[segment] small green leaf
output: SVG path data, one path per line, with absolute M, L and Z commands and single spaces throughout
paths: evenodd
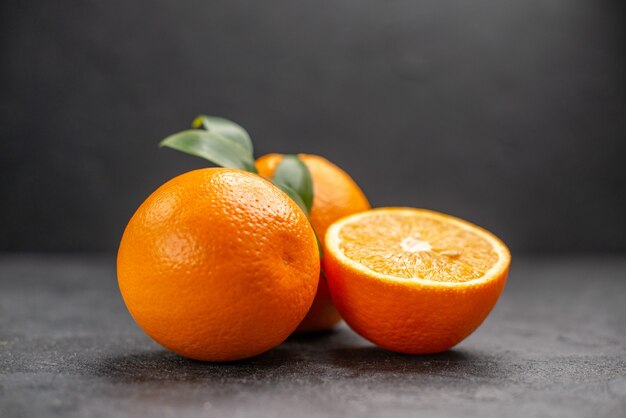
M 279 182 L 288 186 L 298 194 L 304 203 L 307 209 L 307 214 L 311 210 L 313 202 L 313 184 L 310 172 L 305 164 L 295 155 L 285 155 L 275 171 L 273 178 Z
M 274 185 L 280 189 L 292 199 L 303 211 L 307 216 L 309 212 L 305 204 L 301 198 L 298 193 L 289 186 L 281 182 L 274 178 L 270 180 Z
M 201 129 L 221 135 L 235 142 L 243 148 L 251 158 L 253 155 L 253 145 L 250 137 L 247 131 L 241 126 L 234 122 L 224 118 L 214 116 L 198 115 L 192 123 L 192 127 L 196 129 Z
M 196 156 L 206 159 L 219 166 L 223 167 L 239 169 L 251 172 L 256 173 L 256 167 L 252 156 L 239 145 L 235 142 L 219 134 L 208 131 L 195 129 L 180 132 L 172 135 L 164 139 L 159 145 L 161 147 L 167 147 Z

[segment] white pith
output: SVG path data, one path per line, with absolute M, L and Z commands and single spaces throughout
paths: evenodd
M 428 241 L 421 240 L 419 234 L 415 234 L 405 238 L 401 241 L 400 245 L 404 251 L 412 253 L 427 251 L 431 251 L 432 247 Z

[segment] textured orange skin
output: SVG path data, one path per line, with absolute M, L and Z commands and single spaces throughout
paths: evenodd
M 310 216 L 311 223 L 322 244 L 328 227 L 335 221 L 345 216 L 364 211 L 370 208 L 369 202 L 359 187 L 347 173 L 323 157 L 305 154 L 299 154 L 299 156 L 307 166 L 312 175 L 314 190 L 314 201 Z M 310 332 L 330 329 L 340 321 L 341 317 L 334 306 L 324 278 L 320 276 L 318 291 L 310 311 L 297 329 L 296 332 Z M 257 159 L 256 163 L 259 174 L 268 177 L 273 176 L 275 169 L 283 158 L 283 154 L 268 154 Z
M 269 182 L 256 175 L 233 169 L 209 168 L 185 173 L 165 183 L 147 198 L 132 217 L 121 240 L 117 261 L 118 281 L 125 303 L 134 319 L 148 335 L 165 347 L 183 356 L 203 361 L 232 361 L 260 354 L 283 342 L 295 329 L 308 312 L 316 293 L 320 264 L 314 233 L 305 215 L 293 201 Z
M 343 318 L 354 331 L 382 348 L 397 352 L 411 354 L 431 354 L 448 350 L 470 335 L 484 320 L 495 305 L 504 287 L 508 271 L 508 267 L 498 276 L 487 282 L 468 282 L 451 286 L 416 280 L 384 280 L 370 276 L 339 261 L 331 251 L 326 250 L 322 262 L 329 288 L 336 306 Z

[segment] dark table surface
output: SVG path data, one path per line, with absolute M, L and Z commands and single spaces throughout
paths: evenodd
M 478 331 L 451 351 L 439 355 L 411 356 L 396 354 L 374 347 L 343 325 L 333 332 L 308 337 L 293 337 L 274 350 L 248 361 L 226 364 L 211 364 L 186 360 L 164 350 L 142 333 L 127 313 L 117 289 L 113 257 L 6 255 L 0 257 L 0 417 L 14 417 L 223 416 L 299 417 L 332 416 L 542 416 L 626 416 L 626 257 L 601 257 L 515 258 L 505 292 L 494 311 Z

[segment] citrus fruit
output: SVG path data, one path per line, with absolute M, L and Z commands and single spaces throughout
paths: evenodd
M 298 156 L 306 165 L 312 176 L 314 192 L 313 204 L 310 214 L 310 221 L 319 238 L 323 242 L 326 231 L 331 224 L 342 217 L 369 209 L 370 205 L 360 188 L 347 173 L 326 159 L 315 155 L 299 154 Z M 341 318 L 333 304 L 324 278 L 320 277 L 317 294 L 309 312 L 298 328 L 298 332 L 320 331 L 332 328 Z M 257 159 L 256 164 L 259 174 L 264 176 L 271 177 L 284 156 L 280 154 L 269 154 Z
M 323 264 L 332 297 L 343 318 L 356 332 L 379 346 L 394 351 L 413 354 L 427 354 L 448 350 L 472 333 L 483 321 L 494 306 L 505 284 L 510 262 L 510 251 L 498 238 L 481 228 L 463 220 L 429 210 L 406 208 L 380 208 L 347 217 L 333 224 L 327 231 Z
M 316 292 L 320 265 L 316 238 L 305 214 L 288 196 L 260 176 L 238 170 L 219 168 L 207 168 L 183 174 L 165 183 L 147 198 L 134 214 L 124 232 L 119 248 L 117 266 L 119 286 L 127 307 L 135 320 L 148 335 L 165 347 L 185 357 L 209 361 L 232 361 L 257 355 L 281 343 L 293 332 L 309 310 Z

